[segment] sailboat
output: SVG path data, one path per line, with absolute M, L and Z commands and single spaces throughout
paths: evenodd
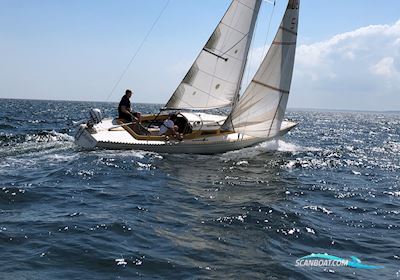
M 290 91 L 295 55 L 299 13 L 299 0 L 289 0 L 282 20 L 269 49 L 254 76 L 241 95 L 240 92 L 250 46 L 262 0 L 233 0 L 226 12 L 188 71 L 166 104 L 158 114 L 142 115 L 140 124 L 128 124 L 117 118 L 103 119 L 100 109 L 90 109 L 90 117 L 86 124 L 81 124 L 75 135 L 75 143 L 83 148 L 128 149 L 142 150 L 164 153 L 186 153 L 209 154 L 221 153 L 251 146 L 282 136 L 295 127 L 298 123 L 284 120 L 284 116 Z M 160 127 L 172 111 L 177 114 L 176 124 L 183 139 L 176 139 L 159 135 Z M 229 115 L 218 115 L 209 113 L 210 109 L 229 108 Z

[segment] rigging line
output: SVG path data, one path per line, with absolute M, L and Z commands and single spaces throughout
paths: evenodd
M 272 9 L 271 14 L 268 25 L 266 37 L 265 39 L 263 51 L 261 55 L 261 60 L 262 62 L 264 55 L 265 57 L 266 50 L 266 46 L 269 35 L 271 24 L 272 19 L 273 17 L 276 4 L 276 0 L 274 0 L 273 3 L 268 2 L 268 3 L 273 4 L 273 8 Z
M 106 100 L 107 102 L 111 96 L 114 92 L 116 88 L 119 84 L 125 75 L 133 61 L 134 61 L 136 57 L 142 48 L 144 44 L 156 25 L 159 20 L 163 14 L 169 4 L 170 0 L 167 0 L 165 5 L 163 7 L 155 20 L 145 36 L 137 49 L 127 65 L 114 85 Z

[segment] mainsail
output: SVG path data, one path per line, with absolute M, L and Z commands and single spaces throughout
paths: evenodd
M 241 98 L 235 105 L 222 127 L 222 129 L 229 130 L 260 138 L 267 138 L 275 136 L 279 133 L 284 116 L 288 99 L 292 77 L 295 56 L 299 11 L 299 0 L 289 0 L 289 2 L 281 24 L 268 52 L 261 64 L 254 77 Z
M 232 104 L 238 96 L 247 58 L 256 20 L 261 4 L 261 0 L 233 0 L 227 11 L 186 75 L 169 100 L 166 105 L 167 108 L 175 108 L 201 110 L 217 108 L 228 106 Z

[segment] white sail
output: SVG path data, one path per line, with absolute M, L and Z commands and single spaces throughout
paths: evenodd
M 195 109 L 200 110 L 224 107 L 231 105 L 239 93 L 244 70 L 255 24 L 261 3 L 261 0 L 234 0 L 186 75 L 165 106 L 169 108 Z
M 265 138 L 269 138 L 275 136 L 279 133 L 284 116 L 288 99 L 292 77 L 295 56 L 299 11 L 299 0 L 289 0 L 286 11 L 277 33 L 266 56 L 262 62 L 253 79 L 239 101 L 234 107 L 222 127 L 224 130 L 233 130 L 236 132 L 256 137 Z

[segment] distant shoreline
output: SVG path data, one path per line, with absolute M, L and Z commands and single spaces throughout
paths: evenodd
M 307 111 L 316 112 L 320 111 L 327 112 L 353 112 L 376 113 L 383 113 L 396 114 L 400 113 L 400 109 L 398 110 L 371 110 L 349 109 L 343 109 L 321 108 L 308 108 L 292 107 L 288 107 L 287 110 L 292 111 L 298 110 L 301 111 Z M 0 100 L 20 100 L 40 102 L 40 101 L 51 102 L 61 102 L 84 103 L 118 103 L 118 101 L 89 101 L 67 100 L 60 100 L 38 99 L 32 99 L 10 98 L 4 98 L 0 97 Z M 165 103 L 155 103 L 139 102 L 135 102 L 136 104 L 153 105 L 157 105 L 163 108 L 164 104 Z

